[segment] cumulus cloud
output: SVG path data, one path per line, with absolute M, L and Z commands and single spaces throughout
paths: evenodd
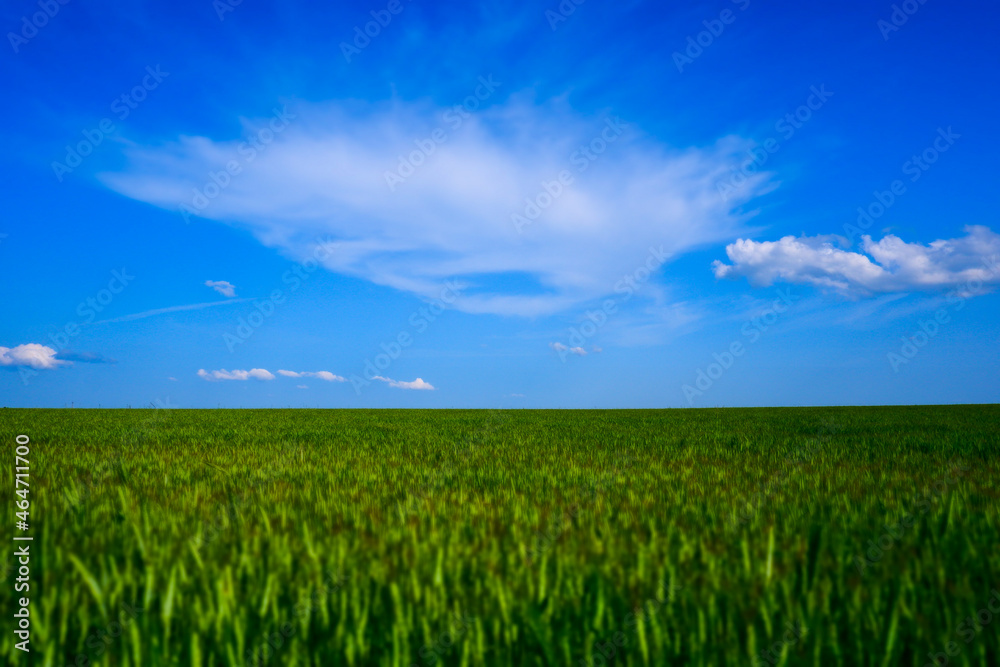
M 212 288 L 225 297 L 232 298 L 236 296 L 235 286 L 227 281 L 217 281 L 207 280 L 204 285 Z
M 38 370 L 52 370 L 64 365 L 70 365 L 70 360 L 60 359 L 55 349 L 36 343 L 28 343 L 11 348 L 0 346 L 0 366 L 11 367 L 26 367 Z
M 347 382 L 346 378 L 332 373 L 328 371 L 308 372 L 297 372 L 285 370 L 279 370 L 277 374 L 287 377 L 296 378 L 311 377 L 331 382 Z
M 715 187 L 744 156 L 748 142 L 731 136 L 702 147 L 667 146 L 621 120 L 581 116 L 556 104 L 536 104 L 515 100 L 479 112 L 456 128 L 442 114 L 447 110 L 395 101 L 378 107 L 326 103 L 296 108 L 297 119 L 248 164 L 236 149 L 241 140 L 183 136 L 159 145 L 123 144 L 127 163 L 121 172 L 100 174 L 101 181 L 123 195 L 173 211 L 183 202 L 193 210 L 194 190 L 204 186 L 205 175 L 234 159 L 241 162 L 241 176 L 197 212 L 199 216 L 250 230 L 261 242 L 299 261 L 312 257 L 318 237 L 336 239 L 335 250 L 322 262 L 327 269 L 433 299 L 447 278 L 469 285 L 454 307 L 469 312 L 532 316 L 556 312 L 612 292 L 614 284 L 659 246 L 670 256 L 747 233 L 746 221 L 753 213 L 747 202 L 771 186 L 768 174 L 755 174 L 726 202 Z M 448 138 L 421 160 L 416 141 L 427 139 L 440 127 Z M 400 183 L 389 184 L 386 173 L 399 173 L 401 157 L 411 159 L 422 162 Z M 518 232 L 512 215 L 534 218 Z M 561 187 L 557 179 L 565 171 L 573 182 Z M 264 124 L 246 121 L 247 133 Z M 593 162 L 580 149 L 589 146 Z
M 221 381 L 228 380 L 245 381 L 250 379 L 265 380 L 274 380 L 276 376 L 264 369 L 238 370 L 229 371 L 225 369 L 217 370 L 209 372 L 201 368 L 196 375 L 208 381 Z
M 436 390 L 430 383 L 426 382 L 420 378 L 410 382 L 404 381 L 398 381 L 388 378 L 380 376 L 374 376 L 373 379 L 385 382 L 391 387 L 414 390 Z
M 867 235 L 862 238 L 862 252 L 846 251 L 847 240 L 836 236 L 798 237 L 788 236 L 773 242 L 759 242 L 741 239 L 725 248 L 731 263 L 713 262 L 715 277 L 734 279 L 745 277 L 755 286 L 768 286 L 776 282 L 808 284 L 854 296 L 864 296 L 880 293 L 937 290 L 955 288 L 962 289 L 971 284 L 995 285 L 1000 283 L 1000 236 L 984 226 L 966 226 L 965 237 L 934 241 L 928 244 L 908 243 L 892 234 L 877 242 Z

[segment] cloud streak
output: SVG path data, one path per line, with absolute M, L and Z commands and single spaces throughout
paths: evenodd
M 250 370 L 237 370 L 229 371 L 225 369 L 217 370 L 209 372 L 201 368 L 196 375 L 206 380 L 214 382 L 219 381 L 246 381 L 252 379 L 267 381 L 274 380 L 275 376 L 267 370 L 254 368 Z
M 116 364 L 117 360 L 108 358 L 100 354 L 85 352 L 78 352 L 65 351 L 57 353 L 56 359 L 73 362 L 77 362 L 95 364 Z
M 253 300 L 248 298 L 223 301 L 209 302 L 194 304 L 175 306 L 151 310 L 96 322 L 93 324 L 103 324 L 127 322 L 137 320 L 169 313 L 201 309 L 234 304 Z

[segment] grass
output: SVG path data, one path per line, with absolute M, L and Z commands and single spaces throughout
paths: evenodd
M 1000 586 L 998 467 L 999 406 L 645 411 L 348 411 L 0 410 L 0 425 L 13 469 L 15 434 L 31 437 L 32 655 L 45 666 L 316 665 L 925 665 L 938 652 L 956 665 L 1000 665 L 1000 619 L 968 625 Z M 11 630 L 15 596 L 11 573 L 0 594 L 0 654 L 12 664 L 26 664 Z M 2 496 L 14 511 L 13 470 L 3 475 Z

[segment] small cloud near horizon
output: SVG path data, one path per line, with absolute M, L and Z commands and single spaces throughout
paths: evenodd
M 276 372 L 284 377 L 297 378 L 310 377 L 319 379 L 330 382 L 347 382 L 346 378 L 327 371 L 309 372 L 298 372 L 286 370 L 280 370 Z
M 393 379 L 380 376 L 375 376 L 373 379 L 385 382 L 391 387 L 412 390 L 435 390 L 434 386 L 418 377 L 417 379 L 411 382 L 393 380 Z
M 243 381 L 251 379 L 263 380 L 267 381 L 275 379 L 275 376 L 267 370 L 255 368 L 250 370 L 237 370 L 229 371 L 225 369 L 217 370 L 209 372 L 201 368 L 196 375 L 208 381 L 224 381 L 228 380 Z

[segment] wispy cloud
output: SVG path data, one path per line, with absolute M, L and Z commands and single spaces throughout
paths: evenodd
M 251 230 L 261 242 L 302 258 L 309 256 L 309 244 L 320 232 L 339 240 L 338 250 L 324 263 L 327 269 L 434 299 L 444 279 L 458 279 L 471 285 L 454 306 L 462 311 L 533 316 L 555 312 L 610 293 L 612 286 L 656 245 L 673 257 L 705 244 L 722 242 L 747 231 L 746 223 L 753 213 L 745 204 L 770 187 L 768 174 L 754 174 L 729 201 L 723 201 L 715 187 L 750 144 L 733 136 L 702 147 L 673 147 L 652 138 L 634 124 L 612 143 L 606 142 L 609 118 L 581 116 L 559 104 L 537 104 L 516 100 L 480 111 L 426 157 L 420 168 L 393 192 L 387 187 L 386 174 L 399 169 L 399 155 L 411 155 L 417 140 L 443 124 L 445 110 L 398 102 L 349 110 L 346 105 L 327 104 L 298 107 L 299 119 L 202 211 L 204 216 Z M 172 144 L 126 146 L 127 170 L 100 175 L 108 186 L 127 196 L 176 211 L 210 170 L 217 170 L 240 142 L 202 137 L 179 137 Z M 515 213 L 533 218 L 520 234 L 513 221 Z M 558 183 L 561 174 L 572 180 L 568 185 Z
M 117 360 L 109 358 L 99 354 L 86 352 L 78 352 L 64 351 L 58 353 L 56 356 L 57 359 L 66 361 L 96 364 L 116 364 Z
M 236 295 L 235 286 L 227 281 L 216 281 L 208 280 L 203 284 L 213 289 L 222 295 L 233 299 Z
M 196 375 L 208 381 L 224 381 L 228 380 L 245 381 L 252 379 L 263 380 L 267 381 L 276 379 L 274 375 L 265 369 L 237 370 L 229 371 L 225 369 L 217 370 L 209 372 L 201 368 Z
M 248 298 L 234 299 L 226 301 L 219 301 L 169 307 L 151 310 L 96 322 L 93 324 L 102 324 L 126 322 L 155 316 L 168 313 L 203 309 L 221 306 L 225 306 L 252 300 Z
M 327 371 L 309 372 L 297 372 L 285 370 L 278 370 L 277 374 L 287 377 L 294 378 L 311 377 L 330 382 L 347 382 L 346 378 Z

